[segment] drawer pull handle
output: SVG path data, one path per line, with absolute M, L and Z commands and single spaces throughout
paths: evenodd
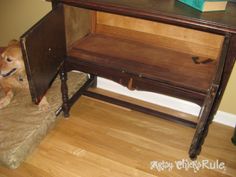
M 130 78 L 129 82 L 128 83 L 128 89 L 131 90 L 135 90 L 133 87 L 133 78 Z

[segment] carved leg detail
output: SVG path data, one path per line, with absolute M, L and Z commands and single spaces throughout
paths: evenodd
M 197 155 L 199 155 L 201 151 L 201 148 L 208 133 L 209 126 L 211 123 L 214 117 L 215 113 L 214 104 L 215 96 L 217 92 L 218 87 L 217 85 L 213 85 L 208 94 L 206 98 L 203 106 L 201 111 L 199 115 L 199 121 L 197 126 L 196 129 L 189 152 L 189 157 L 192 159 L 196 159 Z
M 189 155 L 191 159 L 195 159 L 200 152 L 206 136 L 208 132 L 209 126 L 210 125 L 219 106 L 220 101 L 222 97 L 223 91 L 226 85 L 222 85 L 224 81 L 222 79 L 226 58 L 227 60 L 227 54 L 228 50 L 230 47 L 231 33 L 230 35 L 229 33 L 225 35 L 225 37 L 220 58 L 216 74 L 214 78 L 210 89 L 209 89 L 203 105 L 202 108 L 201 112 L 199 116 L 199 120 L 194 137 L 193 138 L 191 146 L 189 151 Z
M 68 94 L 67 79 L 67 73 L 64 68 L 65 67 L 63 67 L 60 72 L 61 85 L 62 101 L 63 101 L 62 108 L 64 115 L 64 117 L 69 117 L 69 110 L 70 110 L 68 102 Z
M 209 127 L 210 123 L 211 125 L 212 119 L 211 117 L 210 119 L 209 119 L 205 121 L 200 121 L 198 125 L 194 136 L 192 142 L 189 152 L 189 157 L 194 160 L 195 159 L 196 159 L 199 154 L 200 154 L 202 145 L 203 145 L 206 137 L 208 133 Z

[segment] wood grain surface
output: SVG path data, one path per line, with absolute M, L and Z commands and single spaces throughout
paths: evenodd
M 123 70 L 129 73 L 133 73 L 137 75 L 141 75 L 144 77 L 163 82 L 180 87 L 204 93 L 209 89 L 212 82 L 212 76 L 214 75 L 216 67 L 216 61 L 210 62 L 212 63 L 198 65 L 193 62 L 191 54 L 181 52 L 172 50 L 169 49 L 142 43 L 124 38 L 102 34 L 96 34 L 94 35 L 90 35 L 81 40 L 75 45 L 72 48 L 68 53 L 69 57 L 77 58 L 83 61 L 88 62 L 92 65 L 102 66 L 119 70 Z M 206 60 L 208 58 L 199 56 L 202 60 Z
M 236 170 L 236 147 L 231 143 L 230 139 L 233 134 L 233 129 L 215 123 L 212 125 L 201 154 L 198 158 L 198 161 L 207 160 L 224 162 L 226 166 L 226 170 L 211 170 L 205 169 L 195 173 L 191 170 L 187 171 L 174 169 L 171 171 L 158 172 L 157 170 L 150 170 L 150 162 L 154 160 L 174 162 L 175 160 L 188 159 L 187 153 L 194 130 L 190 128 L 156 118 L 151 116 L 115 106 L 85 97 L 82 97 L 75 105 L 72 110 L 70 119 L 60 119 L 54 129 L 44 140 L 39 146 L 17 170 L 10 170 L 0 166 L 0 176 L 3 177 L 98 177 L 152 177 L 156 176 L 163 177 L 188 177 L 193 175 L 197 177 L 203 177 L 207 176 L 216 177 L 234 177 Z

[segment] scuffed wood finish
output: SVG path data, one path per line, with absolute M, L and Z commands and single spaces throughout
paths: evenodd
M 97 34 L 88 36 L 74 45 L 67 55 L 70 57 L 77 58 L 85 62 L 89 62 L 91 65 L 104 66 L 102 67 L 112 68 L 121 72 L 130 73 L 140 77 L 152 79 L 161 82 L 174 85 L 177 87 L 189 89 L 197 92 L 206 93 L 212 81 L 212 76 L 215 72 L 216 62 L 212 62 L 207 64 L 197 65 L 192 60 L 192 55 L 163 48 L 150 46 L 142 43 L 126 39 Z M 202 60 L 207 59 L 202 56 Z
M 158 177 L 187 177 L 191 176 L 200 177 L 235 177 L 236 171 L 236 149 L 230 140 L 233 134 L 233 129 L 219 124 L 213 123 L 211 127 L 204 146 L 202 154 L 197 161 L 206 160 L 214 161 L 217 160 L 226 164 L 226 170 L 211 170 L 205 169 L 195 173 L 191 170 L 187 171 L 174 169 L 170 171 L 159 172 L 155 170 L 150 170 L 150 161 L 157 160 L 161 161 L 165 160 L 173 163 L 177 160 L 188 158 L 187 150 L 193 134 L 195 130 L 186 127 L 134 111 L 132 111 L 85 97 L 81 97 L 71 110 L 71 118 L 66 120 L 64 119 L 59 119 L 55 127 L 42 142 L 39 146 L 18 169 L 12 170 L 0 167 L 0 174 L 5 177 L 75 177 Z
M 229 1 L 227 8 L 225 12 L 202 13 L 191 8 L 178 1 L 174 0 L 143 0 L 139 1 L 135 0 L 58 0 L 61 2 L 75 6 L 83 7 L 101 11 L 110 12 L 118 14 L 136 17 L 151 20 L 182 26 L 206 31 L 210 31 L 214 33 L 219 33 L 224 34 L 227 32 L 236 33 L 236 4 Z

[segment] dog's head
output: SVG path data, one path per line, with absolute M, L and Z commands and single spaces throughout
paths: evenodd
M 5 78 L 13 75 L 17 73 L 19 74 L 23 72 L 25 69 L 20 46 L 19 42 L 15 40 L 12 40 L 8 45 L 8 46 L 3 52 L 0 57 L 0 78 Z

